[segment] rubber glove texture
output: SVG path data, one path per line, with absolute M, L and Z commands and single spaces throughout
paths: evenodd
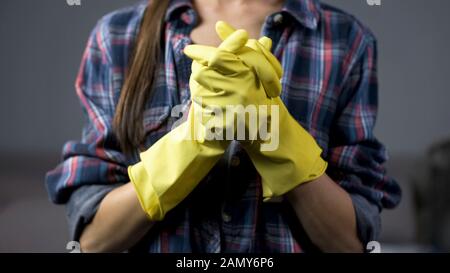
M 245 147 L 251 159 L 262 178 L 263 194 L 265 200 L 282 195 L 301 184 L 318 178 L 325 172 L 327 164 L 321 157 L 322 150 L 311 135 L 292 117 L 279 96 L 281 92 L 281 85 L 280 80 L 283 73 L 281 65 L 276 58 L 270 51 L 272 42 L 269 38 L 264 37 L 258 40 L 248 40 L 235 45 L 232 54 L 220 48 L 197 45 L 188 46 L 185 50 L 186 55 L 194 60 L 191 80 L 204 87 L 202 95 L 208 96 L 208 92 L 213 91 L 216 95 L 218 91 L 229 94 L 227 104 L 265 106 L 268 111 L 257 112 L 268 119 L 271 136 L 269 140 L 243 141 Z M 233 35 L 244 30 L 235 30 L 229 25 L 223 22 L 217 22 L 216 31 L 220 38 L 224 40 Z M 269 148 L 271 139 L 279 139 L 276 147 Z M 246 44 L 239 49 L 235 49 L 241 44 Z M 242 71 L 247 71 L 244 78 Z
M 140 162 L 128 168 L 128 174 L 138 196 L 139 202 L 151 221 L 158 221 L 163 219 L 167 213 L 185 199 L 212 168 L 224 153 L 230 141 L 222 140 L 215 138 L 209 138 L 211 130 L 215 128 L 221 130 L 224 125 L 216 125 L 213 118 L 215 108 L 208 106 L 213 103 L 220 106 L 229 103 L 234 93 L 225 93 L 220 90 L 207 91 L 204 87 L 191 80 L 190 85 L 192 103 L 190 109 L 187 120 L 163 137 L 144 152 L 140 154 Z M 231 34 L 224 40 L 220 47 L 231 54 L 244 45 L 247 40 L 247 33 L 243 31 Z M 247 80 L 251 79 L 248 72 L 249 68 L 245 67 L 242 71 L 236 72 L 247 76 Z M 235 95 L 234 100 L 240 97 Z

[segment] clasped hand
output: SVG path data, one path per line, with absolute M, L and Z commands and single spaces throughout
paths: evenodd
M 194 112 L 203 121 L 196 123 L 204 125 L 201 135 L 210 140 L 231 140 L 236 139 L 244 142 L 258 140 L 268 141 L 278 136 L 277 131 L 279 107 L 275 98 L 278 98 L 281 92 L 281 86 L 280 79 L 282 75 L 282 69 L 280 63 L 270 52 L 272 41 L 266 37 L 256 40 L 248 38 L 248 33 L 244 30 L 235 30 L 224 22 L 218 22 L 216 26 L 217 33 L 223 41 L 218 48 L 200 45 L 191 45 L 186 47 L 184 53 L 193 60 L 190 82 L 192 101 L 194 105 Z M 268 146 L 261 143 L 263 148 Z
M 213 122 L 205 125 L 204 130 L 212 130 L 220 140 L 225 129 L 229 135 L 229 128 L 233 128 L 231 136 L 235 139 L 237 126 L 237 140 L 241 141 L 255 166 L 262 178 L 263 194 L 266 200 L 272 197 L 283 195 L 298 185 L 316 179 L 326 171 L 327 163 L 320 157 L 322 151 L 314 139 L 289 113 L 280 97 L 282 89 L 280 80 L 283 73 L 281 65 L 275 56 L 270 52 L 273 43 L 268 37 L 263 37 L 258 40 L 248 39 L 248 33 L 244 30 L 235 30 L 226 23 L 219 21 L 216 25 L 216 32 L 223 41 L 218 48 L 208 46 L 196 45 L 187 46 L 183 52 L 193 60 L 190 83 L 192 100 L 195 109 L 207 116 L 215 107 L 226 112 L 226 117 L 212 117 Z M 245 129 L 246 139 L 239 136 L 240 127 Z M 244 115 L 236 115 L 236 109 L 245 109 Z

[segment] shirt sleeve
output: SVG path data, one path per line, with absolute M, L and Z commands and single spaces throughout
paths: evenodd
M 355 212 L 357 228 L 357 233 L 358 237 L 364 246 L 368 244 L 368 242 L 373 241 L 378 241 L 381 233 L 381 220 L 380 211 L 378 207 L 374 204 L 369 201 L 364 197 L 358 194 L 352 193 L 354 194 L 350 194 L 354 208 Z
M 90 223 L 94 217 L 103 198 L 110 192 L 123 184 L 114 184 L 112 185 L 85 185 L 80 187 L 73 191 L 66 205 L 66 211 L 69 229 L 70 240 L 79 241 L 82 232 L 86 225 Z
M 86 122 L 83 128 L 81 141 L 71 141 L 65 144 L 63 150 L 63 160 L 61 164 L 46 174 L 46 185 L 50 198 L 54 203 L 63 204 L 67 202 L 73 190 L 84 185 L 107 185 L 128 182 L 127 167 L 130 163 L 121 151 L 113 132 L 112 126 L 115 104 L 115 91 L 113 87 L 114 76 L 109 47 L 106 42 L 108 38 L 107 24 L 101 20 L 92 31 L 86 46 L 75 85 L 77 95 L 81 103 Z
M 360 237 L 363 237 L 364 241 L 376 239 L 380 232 L 378 215 L 382 208 L 393 208 L 398 204 L 401 198 L 401 191 L 396 181 L 387 175 L 384 164 L 388 158 L 385 147 L 375 138 L 374 133 L 378 105 L 377 58 L 376 40 L 369 35 L 362 37 L 361 45 L 357 47 L 355 57 L 349 66 L 347 78 L 344 82 L 339 102 L 338 112 L 330 132 L 330 145 L 327 160 L 329 164 L 328 174 L 346 190 L 351 194 L 355 210 Z

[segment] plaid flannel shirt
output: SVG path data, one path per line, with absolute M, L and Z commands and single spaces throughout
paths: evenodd
M 326 173 L 351 194 L 356 212 L 359 236 L 364 242 L 376 238 L 379 233 L 379 209 L 394 207 L 400 200 L 401 191 L 396 182 L 386 174 L 383 164 L 387 159 L 386 150 L 373 134 L 377 112 L 377 94 L 376 40 L 370 31 L 349 14 L 314 0 L 286 0 L 282 10 L 267 17 L 261 33 L 273 39 L 273 53 L 282 63 L 285 73 L 282 79 L 282 98 L 291 114 L 316 140 L 323 150 L 323 157 L 330 164 Z M 80 140 L 67 142 L 63 149 L 63 162 L 46 175 L 46 185 L 52 201 L 59 204 L 68 203 L 69 219 L 73 219 L 73 231 L 91 220 L 103 196 L 114 188 L 128 182 L 127 166 L 138 162 L 138 148 L 134 156 L 125 156 L 121 151 L 113 133 L 112 122 L 125 74 L 132 46 L 136 38 L 147 1 L 143 1 L 137 5 L 116 11 L 102 18 L 90 35 L 76 82 L 76 91 L 87 119 Z M 233 142 L 224 157 L 193 192 L 161 222 L 156 224 L 135 249 L 153 252 L 299 252 L 314 248 L 286 201 L 278 203 L 263 203 L 261 196 L 261 180 L 245 152 L 237 142 Z M 169 131 L 177 117 L 172 117 L 171 110 L 178 105 L 188 107 L 190 100 L 189 82 L 191 61 L 182 53 L 185 46 L 191 43 L 190 32 L 197 24 L 198 16 L 190 0 L 172 0 L 166 14 L 164 49 L 153 92 L 144 115 L 146 138 L 145 147 L 149 147 Z

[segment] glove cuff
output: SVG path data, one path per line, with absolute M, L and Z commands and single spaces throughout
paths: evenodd
M 137 196 L 141 206 L 146 213 L 147 216 L 150 221 L 161 221 L 164 217 L 164 213 L 162 210 L 159 199 L 152 185 L 151 186 L 151 181 L 145 168 L 143 162 L 140 162 L 128 168 L 128 174 L 137 194 Z

